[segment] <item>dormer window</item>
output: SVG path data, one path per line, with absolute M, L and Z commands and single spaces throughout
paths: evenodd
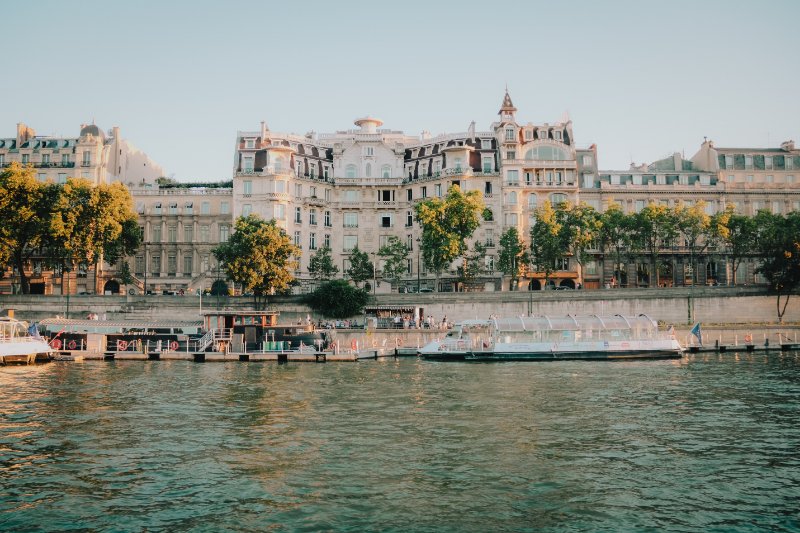
M 525 130 L 525 140 L 532 140 L 533 138 L 533 131 L 531 130 Z
M 489 139 L 481 139 L 481 148 L 484 149 L 491 149 L 491 140 Z
M 561 141 L 562 137 L 561 131 L 554 131 L 553 134 L 554 141 L 555 140 Z
M 508 141 L 513 141 L 514 139 L 514 129 L 509 127 L 505 129 L 505 140 Z
M 254 149 L 255 147 L 255 143 L 254 139 L 246 139 L 245 142 L 245 148 L 248 149 Z

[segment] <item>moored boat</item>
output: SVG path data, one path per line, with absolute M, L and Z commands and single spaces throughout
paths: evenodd
M 443 339 L 434 341 L 420 349 L 419 354 L 425 359 L 480 361 L 524 360 L 534 361 L 549 360 L 604 359 L 652 359 L 681 357 L 683 350 L 679 343 L 669 331 L 660 331 L 657 322 L 646 315 L 628 316 L 619 315 L 609 316 L 590 315 L 586 316 L 568 315 L 564 317 L 536 316 L 464 321 L 455 325 Z
M 0 317 L 0 365 L 19 364 L 25 365 L 35 363 L 38 357 L 49 359 L 53 351 L 46 341 L 39 336 L 37 331 L 31 332 L 27 323 L 10 317 Z

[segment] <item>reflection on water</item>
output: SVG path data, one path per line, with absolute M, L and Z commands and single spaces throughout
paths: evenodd
M 796 354 L 697 354 L 678 361 L 576 362 L 483 364 L 435 363 L 411 359 L 345 364 L 197 364 L 189 362 L 95 362 L 0 368 L 0 530 L 112 529 L 122 531 L 190 529 L 213 530 L 394 530 L 398 531 L 487 530 L 798 530 L 797 505 L 800 498 L 800 357 Z

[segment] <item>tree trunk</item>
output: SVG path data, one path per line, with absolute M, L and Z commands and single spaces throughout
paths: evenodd
M 24 259 L 21 253 L 15 254 L 14 262 L 16 266 L 19 273 L 20 279 L 20 288 L 23 294 L 27 295 L 30 291 L 30 287 L 27 276 L 25 275 L 24 266 Z

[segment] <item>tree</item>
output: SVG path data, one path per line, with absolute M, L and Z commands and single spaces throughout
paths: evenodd
M 515 290 L 517 287 L 517 281 L 524 271 L 525 265 L 529 262 L 529 258 L 523 242 L 516 227 L 511 227 L 501 235 L 499 243 L 500 249 L 498 260 L 498 268 L 506 275 L 510 276 L 510 281 L 509 290 Z
M 619 266 L 622 262 L 623 253 L 631 249 L 632 231 L 632 218 L 624 213 L 620 205 L 616 203 L 611 203 L 600 218 L 600 226 L 599 235 L 601 246 L 604 252 L 611 251 L 614 258 L 614 274 L 621 286 L 627 274 L 623 271 L 619 271 Z
M 648 286 L 658 286 L 659 282 L 658 261 L 660 252 L 662 248 L 671 244 L 678 234 L 674 213 L 666 206 L 652 202 L 633 217 L 632 242 L 637 250 L 649 258 L 650 264 L 650 277 L 648 281 Z
M 556 262 L 564 256 L 565 246 L 561 232 L 561 225 L 557 219 L 556 212 L 549 201 L 546 201 L 534 211 L 534 224 L 530 231 L 530 243 L 531 259 L 537 270 L 545 273 L 545 287 L 549 286 L 549 279 L 555 269 Z
M 387 243 L 379 249 L 378 254 L 384 261 L 382 272 L 382 277 L 389 280 L 394 285 L 399 285 L 400 281 L 408 272 L 407 260 L 409 251 L 406 245 L 397 236 L 390 236 Z
M 132 284 L 135 280 L 131 271 L 129 263 L 123 259 L 118 262 L 117 273 L 117 278 L 122 285 L 128 285 Z
M 331 249 L 327 246 L 323 246 L 317 250 L 315 254 L 310 259 L 308 270 L 312 277 L 318 281 L 327 280 L 336 275 L 339 271 L 338 267 L 334 264 L 331 254 Z
M 221 279 L 217 279 L 212 283 L 210 291 L 210 295 L 217 296 L 227 296 L 229 293 L 229 286 L 225 281 Z
M 756 247 L 757 226 L 754 218 L 734 213 L 734 206 L 729 206 L 729 215 L 725 225 L 726 230 L 722 235 L 722 241 L 732 266 L 733 274 L 733 286 L 735 283 L 738 269 L 745 258 L 753 255 Z
M 462 264 L 458 269 L 459 277 L 459 281 L 463 286 L 469 283 L 479 276 L 486 272 L 486 258 L 487 246 L 483 243 L 479 242 L 475 242 L 472 250 L 465 251 Z
M 351 251 L 350 262 L 351 267 L 347 269 L 346 274 L 352 279 L 356 286 L 371 279 L 375 276 L 375 265 L 371 262 L 367 253 L 359 250 L 356 245 Z
M 301 253 L 299 248 L 293 244 L 285 231 L 276 224 L 275 220 L 266 221 L 258 216 L 253 214 L 244 217 L 240 217 L 236 220 L 233 236 L 213 250 L 214 255 L 222 264 L 228 279 L 242 285 L 245 292 L 253 291 L 255 308 L 263 309 L 266 305 L 268 296 L 273 293 L 282 291 L 288 288 L 294 279 L 292 273 L 297 267 L 297 258 Z
M 0 263 L 13 265 L 18 271 L 20 278 L 20 288 L 23 294 L 31 292 L 28 278 L 25 272 L 25 267 L 35 250 L 39 248 L 43 241 L 50 216 L 50 202 L 52 195 L 47 194 L 47 185 L 38 181 L 35 176 L 33 167 L 24 167 L 17 162 L 13 162 L 0 173 Z
M 304 300 L 312 309 L 326 317 L 333 318 L 346 318 L 361 314 L 368 300 L 369 296 L 365 290 L 351 285 L 345 280 L 333 280 L 324 283 L 313 292 L 307 295 Z
M 770 289 L 776 293 L 777 297 L 776 301 L 778 322 L 782 322 L 792 292 L 800 286 L 800 213 L 792 212 L 785 216 L 778 215 L 762 210 L 756 215 L 756 222 L 759 228 L 759 233 L 757 242 L 758 252 L 761 257 L 761 264 L 756 271 L 762 273 L 768 281 Z M 782 307 L 781 302 L 782 297 L 785 297 Z
M 583 202 L 577 205 L 572 205 L 565 203 L 560 204 L 555 212 L 561 226 L 562 240 L 578 265 L 578 280 L 583 285 L 583 265 L 589 257 L 588 251 L 598 239 L 602 224 L 600 216 L 594 208 Z
M 455 259 L 464 255 L 467 250 L 466 242 L 478 227 L 485 207 L 480 192 L 473 190 L 464 194 L 456 184 L 449 188 L 446 198 L 432 198 L 421 201 L 415 207 L 416 215 L 422 227 L 422 238 L 421 243 L 423 259 L 427 268 L 435 273 L 437 290 L 440 275 Z
M 679 236 L 683 237 L 690 251 L 690 263 L 692 267 L 692 285 L 696 284 L 697 272 L 696 257 L 706 249 L 710 241 L 711 217 L 705 213 L 706 202 L 700 200 L 696 204 L 689 206 L 681 202 L 675 208 L 673 212 L 674 216 L 675 226 Z

